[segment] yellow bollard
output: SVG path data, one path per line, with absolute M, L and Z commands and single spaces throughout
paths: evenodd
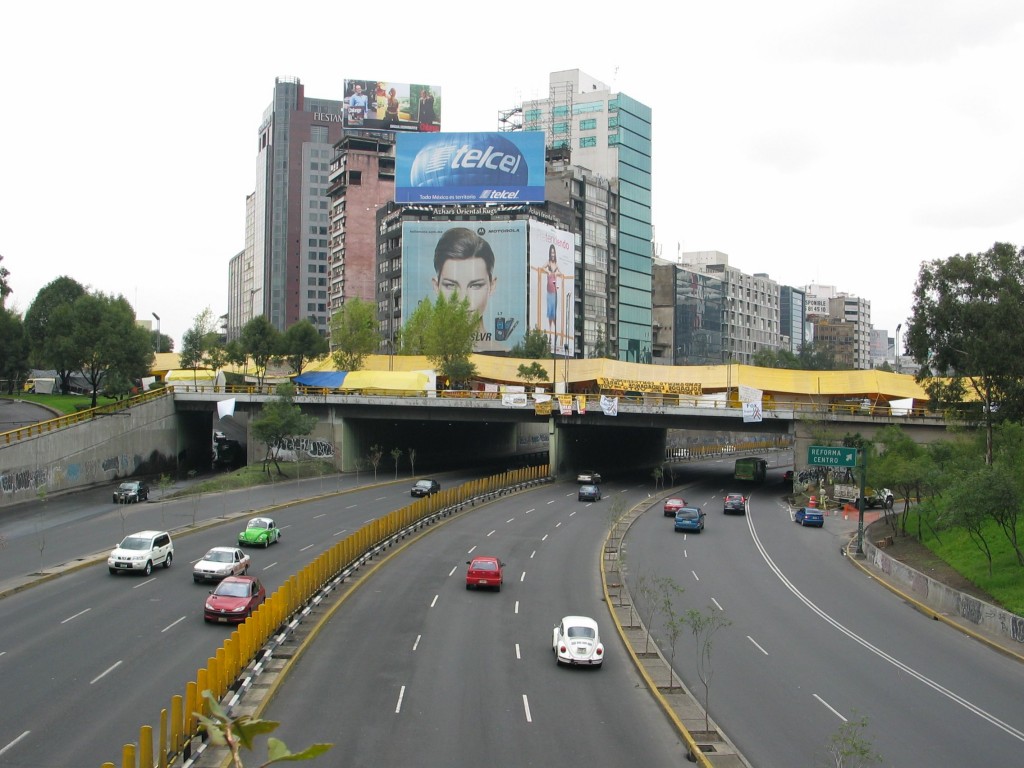
M 122 751 L 122 768 L 136 768 L 135 753 L 135 744 L 124 744 Z
M 153 730 L 151 726 L 140 726 L 138 764 L 139 768 L 154 768 L 153 763 Z
M 184 743 L 183 735 L 185 726 L 185 721 L 183 709 L 183 698 L 180 694 L 172 697 L 171 706 L 170 751 L 176 754 L 182 750 Z

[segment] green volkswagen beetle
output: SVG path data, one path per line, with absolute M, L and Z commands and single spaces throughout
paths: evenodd
M 269 545 L 280 540 L 281 532 L 272 519 L 265 517 L 256 517 L 249 521 L 245 530 L 238 535 L 238 545 L 244 545 L 269 547 Z

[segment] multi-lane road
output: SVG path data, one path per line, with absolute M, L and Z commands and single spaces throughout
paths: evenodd
M 336 765 L 679 765 L 685 763 L 683 743 L 642 686 L 613 630 L 598 579 L 599 555 L 614 503 L 637 504 L 654 492 L 650 481 L 611 477 L 598 504 L 577 502 L 575 483 L 557 483 L 503 498 L 449 522 L 396 553 L 341 604 L 279 689 L 264 716 L 283 722 L 278 734 L 293 748 L 324 741 L 337 744 L 323 764 Z M 722 516 L 721 495 L 731 490 L 730 463 L 687 465 L 683 495 L 709 513 L 704 534 L 675 534 L 657 504 L 634 524 L 626 543 L 626 571 L 633 586 L 640 576 L 667 578 L 684 589 L 676 609 L 719 610 L 732 624 L 716 634 L 712 648 L 711 713 L 755 767 L 820 764 L 826 742 L 843 721 L 868 716 L 867 737 L 889 765 L 1019 765 L 1024 748 L 1021 665 L 914 611 L 842 560 L 838 550 L 853 524 L 829 517 L 823 530 L 796 527 L 779 501 L 778 469 L 768 484 L 752 491 L 748 516 Z M 91 766 L 118 759 L 121 743 L 132 741 L 223 641 L 226 629 L 202 622 L 202 603 L 208 589 L 191 583 L 190 567 L 210 546 L 233 543 L 239 521 L 175 538 L 175 565 L 148 578 L 109 577 L 102 562 L 0 600 L 0 766 Z M 337 479 L 296 486 L 113 509 L 107 489 L 49 501 L 46 517 L 28 508 L 1 517 L 0 590 L 36 570 L 109 548 L 125 529 L 170 528 L 336 489 Z M 285 532 L 281 544 L 252 551 L 252 570 L 273 589 L 337 538 L 410 501 L 406 482 L 317 499 L 273 512 Z M 600 622 L 608 659 L 601 671 L 557 668 L 550 647 L 551 627 L 569 612 L 590 615 Z M 465 590 L 465 562 L 471 555 L 494 553 L 506 561 L 506 586 L 498 593 Z M 693 639 L 685 632 L 678 644 L 675 666 L 690 688 L 699 691 Z M 653 631 L 664 642 L 665 632 L 656 618 Z

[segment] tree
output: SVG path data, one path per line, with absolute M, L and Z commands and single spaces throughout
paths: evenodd
M 465 388 L 476 373 L 475 365 L 469 360 L 473 347 L 473 338 L 479 324 L 479 317 L 470 307 L 468 300 L 455 295 L 450 299 L 446 298 L 443 292 L 439 292 L 433 305 L 432 316 L 425 335 L 424 353 L 437 369 L 448 381 L 451 388 Z
M 427 330 L 432 320 L 433 314 L 433 305 L 427 300 L 421 300 L 415 309 L 396 334 L 396 350 L 399 355 L 421 355 L 425 354 Z
M 524 364 L 519 365 L 517 371 L 517 376 L 528 384 L 532 384 L 536 381 L 545 381 L 549 379 L 548 371 L 535 360 L 528 366 Z
M 829 345 L 812 341 L 802 343 L 797 353 L 798 363 L 795 368 L 799 370 L 836 370 L 837 368 L 834 352 Z
M 784 348 L 774 349 L 762 348 L 755 353 L 752 359 L 752 365 L 760 367 L 796 370 L 801 369 L 801 363 L 800 358 L 789 350 Z
M 272 459 L 279 476 L 283 475 L 278 460 L 278 448 L 287 437 L 309 435 L 316 423 L 315 417 L 304 415 L 298 405 L 293 402 L 295 391 L 294 385 L 288 383 L 277 386 L 277 396 L 264 404 L 258 417 L 252 421 L 251 427 L 253 436 L 268 447 L 263 464 L 265 473 L 270 476 L 269 464 Z
M 0 309 L 4 308 L 6 299 L 7 297 L 13 290 L 10 286 L 8 279 L 10 272 L 0 264 Z M 2 262 L 4 257 L 0 253 L 0 262 Z
M 265 315 L 258 315 L 246 323 L 242 330 L 240 340 L 241 346 L 247 357 L 252 359 L 257 379 L 257 387 L 262 388 L 266 373 L 267 366 L 280 347 L 280 334 Z
M 528 329 L 523 339 L 511 348 L 509 356 L 515 358 L 538 360 L 550 356 L 550 336 L 539 328 Z
M 980 402 L 986 437 L 986 464 L 992 464 L 993 426 L 1003 403 L 1009 401 L 1008 393 L 1017 391 L 1024 370 L 1024 336 L 1019 332 L 1024 322 L 1024 252 L 1007 243 L 997 243 L 985 253 L 958 255 L 922 264 L 914 294 L 914 303 L 906 340 L 906 349 L 921 366 L 917 381 L 927 382 L 926 389 L 939 407 L 960 406 L 963 402 L 958 390 L 944 385 L 942 381 L 928 382 L 934 377 L 961 377 Z
M 397 481 L 398 477 L 399 461 L 401 456 L 403 452 L 401 448 L 396 447 L 391 450 L 390 454 L 393 460 L 395 468 L 395 478 Z
M 330 346 L 334 349 L 332 357 L 339 370 L 352 371 L 360 370 L 367 355 L 371 354 L 379 348 L 380 340 L 375 312 L 375 305 L 358 298 L 346 299 L 340 311 L 331 316 Z
M 696 642 L 696 666 L 698 674 L 704 689 L 705 730 L 709 729 L 709 706 L 710 684 L 713 674 L 712 659 L 713 637 L 721 629 L 731 625 L 731 621 L 709 607 L 707 615 L 693 608 L 686 613 L 686 623 L 690 628 Z
M 308 319 L 303 319 L 286 329 L 281 341 L 281 355 L 295 375 L 301 375 L 306 365 L 327 355 L 329 351 L 329 344 Z
M 87 292 L 84 286 L 68 276 L 60 276 L 41 289 L 25 314 L 24 321 L 25 331 L 28 339 L 30 364 L 37 368 L 53 368 L 60 383 L 60 390 L 64 395 L 70 392 L 71 375 L 81 367 L 81 358 L 72 340 L 73 324 L 70 307 L 72 303 Z
M 151 333 L 152 345 L 154 352 L 161 353 L 174 352 L 174 341 L 171 337 L 154 329 Z
M 617 355 L 610 342 L 604 337 L 603 328 L 598 325 L 597 333 L 597 337 L 592 349 L 591 358 L 598 358 L 617 359 Z
M 372 466 L 374 473 L 374 480 L 376 483 L 378 469 L 383 455 L 383 449 L 378 445 L 376 444 L 371 446 L 367 458 L 368 463 Z
M 862 717 L 858 719 L 844 721 L 831 737 L 826 745 L 827 758 L 824 765 L 836 768 L 862 768 L 880 763 L 882 757 L 875 752 L 871 743 L 864 735 L 868 725 L 868 717 Z
M 181 351 L 179 355 L 179 365 L 184 369 L 193 370 L 194 384 L 197 384 L 197 370 L 202 367 L 209 367 L 211 363 L 208 359 L 211 349 L 217 346 L 218 336 L 212 310 L 208 307 L 195 316 L 192 326 L 183 334 Z M 213 353 L 216 359 L 218 353 Z
M 79 355 L 81 372 L 92 391 L 91 405 L 96 408 L 98 392 L 109 377 L 115 389 L 122 390 L 131 383 L 147 375 L 152 367 L 154 357 L 149 332 L 137 324 L 133 308 L 123 296 L 112 296 L 101 293 L 88 293 L 79 297 L 71 307 L 73 326 L 71 339 Z
M 28 343 L 22 319 L 18 314 L 0 305 L 0 379 L 7 380 L 7 394 L 13 394 L 17 385 L 27 376 L 29 370 Z

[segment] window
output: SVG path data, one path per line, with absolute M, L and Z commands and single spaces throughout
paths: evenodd
M 328 143 L 328 126 L 313 125 L 311 128 L 311 142 L 314 143 L 323 144 Z
M 349 184 L 354 186 L 357 185 L 361 185 L 361 171 L 349 171 Z
M 579 103 L 573 105 L 573 114 L 576 115 L 599 111 L 604 111 L 605 107 L 604 102 L 589 102 L 587 103 Z
M 610 129 L 618 127 L 618 115 L 613 115 L 608 117 L 608 128 Z
M 566 134 L 569 128 L 568 123 L 564 122 L 555 123 L 552 127 L 552 131 L 554 135 Z
M 569 114 L 567 105 L 563 105 L 561 106 L 557 106 L 552 109 L 552 117 L 565 117 Z
M 589 136 L 585 137 L 581 137 L 578 145 L 582 148 L 591 147 L 596 147 L 597 140 L 595 136 Z
M 582 130 L 596 130 L 597 126 L 597 122 L 596 118 L 588 118 L 579 121 L 579 128 Z

